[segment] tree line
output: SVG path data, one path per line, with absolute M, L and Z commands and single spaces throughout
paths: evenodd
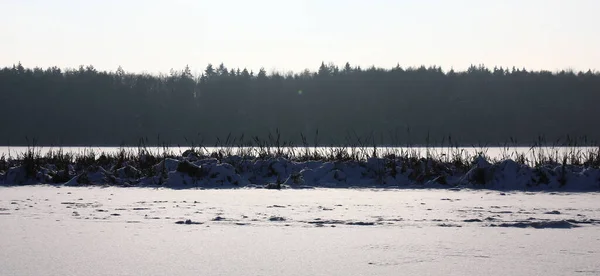
M 444 70 L 437 66 L 424 67 L 363 68 L 346 63 L 343 67 L 322 63 L 317 71 L 289 73 L 258 71 L 209 65 L 200 75 L 193 75 L 189 67 L 166 74 L 129 73 L 120 67 L 115 71 L 100 71 L 92 66 L 81 66 L 75 69 L 47 68 L 25 68 L 20 63 L 0 69 L 0 99 L 2 114 L 0 118 L 0 145 L 24 145 L 34 139 L 44 145 L 137 145 L 141 138 L 147 144 L 203 144 L 209 146 L 221 142 L 255 142 L 255 137 L 268 142 L 283 141 L 295 144 L 343 145 L 355 143 L 386 145 L 457 143 L 464 145 L 498 145 L 506 142 L 529 145 L 541 136 L 550 142 L 569 137 L 587 137 L 591 142 L 600 138 L 600 130 L 596 121 L 600 116 L 600 76 L 599 72 L 549 71 L 529 71 L 523 68 L 508 68 L 473 65 L 464 71 Z

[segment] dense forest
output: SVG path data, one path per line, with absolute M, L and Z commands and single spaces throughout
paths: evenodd
M 496 145 L 511 141 L 528 145 L 542 136 L 550 143 L 568 137 L 587 137 L 591 143 L 600 137 L 597 120 L 600 116 L 600 76 L 599 72 L 547 71 L 529 71 L 525 69 L 472 66 L 465 71 L 444 71 L 438 66 L 410 68 L 362 68 L 348 64 L 342 67 L 323 63 L 316 72 L 268 73 L 263 69 L 258 72 L 209 64 L 200 76 L 193 75 L 188 67 L 162 75 L 129 73 L 120 68 L 113 72 L 99 71 L 92 66 L 82 66 L 76 69 L 44 68 L 25 68 L 20 63 L 0 69 L 0 99 L 2 115 L 0 119 L 0 145 L 25 145 L 35 139 L 42 145 L 137 145 L 142 138 L 148 144 L 202 144 L 209 146 L 220 140 L 251 142 L 257 136 L 265 142 L 271 133 L 273 142 L 279 131 L 280 140 L 300 145 L 304 140 L 311 145 L 341 145 L 359 142 L 383 145 L 430 144 L 452 141 L 464 145 Z

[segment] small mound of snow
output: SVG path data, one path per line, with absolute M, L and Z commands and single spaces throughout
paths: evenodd
M 167 158 L 154 165 L 153 167 L 154 171 L 156 174 L 160 174 L 164 172 L 168 173 L 176 170 L 178 166 L 179 162 L 178 160 L 169 158 Z
M 206 173 L 201 167 L 191 163 L 190 162 L 186 160 L 186 161 L 179 162 L 177 166 L 176 171 L 187 175 L 193 178 L 197 178 L 202 177 L 206 175 Z
M 300 185 L 304 185 L 305 183 L 303 176 L 299 173 L 292 173 L 284 182 L 285 185 L 294 186 Z
M 209 181 L 208 185 L 238 185 L 242 184 L 240 175 L 237 174 L 234 167 L 232 165 L 225 163 L 221 163 L 223 164 L 218 164 L 210 167 L 208 174 Z
M 24 167 L 19 166 L 17 167 L 13 167 L 8 169 L 4 178 L 4 183 L 7 184 L 24 184 L 27 179 L 27 174 Z
M 489 162 L 483 155 L 479 154 L 478 156 L 474 158 L 473 162 L 473 166 L 474 164 L 476 168 L 480 168 L 483 169 L 488 168 L 492 165 Z
M 116 175 L 122 179 L 130 179 L 139 178 L 141 175 L 140 171 L 134 167 L 130 165 L 126 165 L 128 166 L 125 166 L 116 170 Z
M 197 184 L 198 180 L 187 175 L 187 174 L 179 172 L 169 172 L 166 180 L 164 184 L 169 187 L 176 187 L 184 185 Z

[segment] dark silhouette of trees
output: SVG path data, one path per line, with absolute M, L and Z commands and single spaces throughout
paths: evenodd
M 485 143 L 495 145 L 514 139 L 521 144 L 530 144 L 542 134 L 548 142 L 561 138 L 587 136 L 590 141 L 600 139 L 600 132 L 595 119 L 600 117 L 600 74 L 592 71 L 582 72 L 565 71 L 555 72 L 496 67 L 491 69 L 481 65 L 470 66 L 466 71 L 444 71 L 438 66 L 411 68 L 396 67 L 389 69 L 373 67 L 365 69 L 347 63 L 341 68 L 333 64 L 322 63 L 315 73 L 307 70 L 297 73 L 267 73 L 263 67 L 256 73 L 249 70 L 209 64 L 200 76 L 194 76 L 187 65 L 182 71 L 172 70 L 168 75 L 132 74 L 120 67 L 114 72 L 98 71 L 92 66 L 84 66 L 74 69 L 46 68 L 25 68 L 21 63 L 0 69 L 0 127 L 0 144 L 20 145 L 26 143 L 25 137 L 34 137 L 45 145 L 136 145 L 141 137 L 151 144 L 160 143 L 183 144 L 203 142 L 210 145 L 230 134 L 236 137 L 244 134 L 244 143 L 256 136 L 264 138 L 279 128 L 282 140 L 300 144 L 302 132 L 311 143 L 318 128 L 320 144 L 327 145 L 370 140 L 381 145 L 403 145 L 408 142 L 419 144 L 447 141 L 449 137 L 465 145 Z

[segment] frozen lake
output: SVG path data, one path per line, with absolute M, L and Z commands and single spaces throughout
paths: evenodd
M 600 275 L 600 193 L 537 193 L 460 190 L 307 189 L 301 190 L 228 189 L 218 190 L 181 190 L 138 188 L 85 188 L 42 186 L 0 187 L 0 275 L 441 275 Z

